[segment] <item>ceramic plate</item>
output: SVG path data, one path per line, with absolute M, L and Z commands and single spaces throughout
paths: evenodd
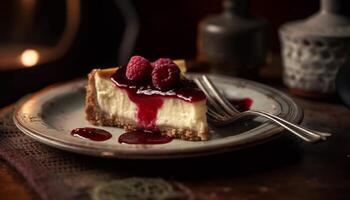
M 38 141 L 57 148 L 78 153 L 97 156 L 122 158 L 131 159 L 154 159 L 173 158 L 197 156 L 220 153 L 246 147 L 260 143 L 280 133 L 282 129 L 258 117 L 253 119 L 242 120 L 227 127 L 221 128 L 210 128 L 213 137 L 207 141 L 200 141 L 194 142 L 175 139 L 171 142 L 166 144 L 148 145 L 138 145 L 122 144 L 118 143 L 118 136 L 124 132 L 123 129 L 111 127 L 99 127 L 112 133 L 113 137 L 107 141 L 99 142 L 73 137 L 70 133 L 72 129 L 82 127 L 95 127 L 85 120 L 84 106 L 85 90 L 86 80 L 79 80 L 62 84 L 51 86 L 36 93 L 23 102 L 18 108 L 14 115 L 14 121 L 18 128 L 29 136 Z M 252 109 L 264 110 L 279 116 L 291 122 L 299 123 L 302 119 L 303 113 L 301 109 L 290 97 L 279 91 L 264 85 L 254 82 L 242 79 L 213 75 L 209 75 L 218 88 L 230 98 L 251 98 L 253 101 Z M 188 74 L 190 78 L 201 74 Z

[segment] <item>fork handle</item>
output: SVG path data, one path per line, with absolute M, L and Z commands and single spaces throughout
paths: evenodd
M 229 103 L 225 97 L 220 95 L 219 91 L 215 88 L 214 84 L 204 75 L 202 77 L 204 84 L 198 79 L 195 80 L 197 84 L 206 94 L 210 103 L 212 103 L 214 107 L 218 107 L 217 111 L 223 109 L 224 113 L 224 118 L 231 118 L 228 120 L 224 120 L 228 123 L 233 121 L 238 118 L 242 116 L 249 115 L 261 116 L 268 119 L 284 128 L 288 130 L 295 135 L 304 140 L 308 142 L 315 142 L 321 140 L 325 140 L 327 136 L 331 136 L 329 133 L 325 133 L 313 131 L 307 129 L 287 121 L 279 117 L 263 111 L 250 110 L 243 112 L 238 111 Z M 212 92 L 213 94 L 209 93 Z
M 309 134 L 314 135 L 319 135 L 323 137 L 324 137 L 325 140 L 327 136 L 328 137 L 332 135 L 331 133 L 324 132 L 312 130 L 309 129 L 292 123 L 282 118 L 264 111 L 254 110 L 254 111 L 262 113 L 270 116 L 286 124 L 287 124 L 292 127 L 301 131 L 305 131 Z
M 316 131 L 312 131 L 303 127 L 296 125 L 281 118 L 272 114 L 266 112 L 254 110 L 249 110 L 242 113 L 240 114 L 249 115 L 253 115 L 260 116 L 266 118 L 279 125 L 286 129 L 300 138 L 308 142 L 315 142 L 321 140 L 325 140 L 326 138 L 332 134 L 328 133 L 320 132 Z

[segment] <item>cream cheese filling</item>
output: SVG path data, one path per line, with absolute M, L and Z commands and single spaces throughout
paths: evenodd
M 191 103 L 186 102 L 180 99 L 172 98 L 166 98 L 163 103 L 162 107 L 158 110 L 156 124 L 158 126 L 169 126 L 179 128 L 187 128 L 198 131 L 199 134 L 206 132 L 207 127 L 206 110 L 205 101 L 202 101 Z M 127 92 L 116 88 L 114 84 L 111 80 L 101 77 L 96 72 L 95 77 L 95 84 L 97 99 L 99 105 L 102 111 L 108 113 L 109 115 L 132 120 L 136 119 L 136 114 L 137 108 L 136 104 L 131 101 L 128 96 Z
M 116 116 L 122 118 L 131 120 L 135 119 L 136 108 L 136 104 L 133 103 L 129 98 L 126 92 L 122 90 L 116 89 L 116 87 L 112 81 L 99 76 L 96 72 L 95 77 L 95 84 L 97 99 L 100 109 L 111 116 Z

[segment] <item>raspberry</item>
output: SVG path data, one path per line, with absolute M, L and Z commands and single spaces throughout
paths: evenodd
M 152 73 L 152 82 L 154 86 L 158 89 L 163 91 L 171 89 L 176 85 L 180 78 L 180 70 L 176 64 L 172 63 L 166 63 L 168 64 L 163 64 L 154 66 Z
M 168 58 L 160 58 L 151 64 L 153 65 L 151 66 L 155 67 L 160 65 L 173 64 L 174 64 L 172 60 Z
M 151 75 L 152 71 L 152 67 L 149 61 L 141 56 L 132 56 L 127 65 L 126 73 L 126 77 L 130 80 L 137 81 L 143 81 L 149 79 Z

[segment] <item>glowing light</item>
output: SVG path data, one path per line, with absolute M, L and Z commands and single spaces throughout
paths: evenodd
M 21 61 L 23 65 L 27 67 L 31 67 L 37 64 L 39 60 L 39 54 L 36 50 L 30 49 L 28 49 L 24 51 L 23 52 L 21 55 Z

